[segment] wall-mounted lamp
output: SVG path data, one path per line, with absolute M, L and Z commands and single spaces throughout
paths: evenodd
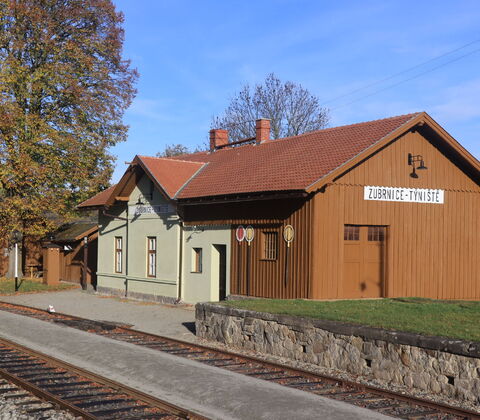
M 144 201 L 143 203 L 142 199 L 140 195 L 136 204 L 138 206 L 144 205 Z
M 413 178 L 418 178 L 418 174 L 416 173 L 416 169 L 420 170 L 424 170 L 429 169 L 425 166 L 423 158 L 421 155 L 414 155 L 410 153 L 408 155 L 408 165 L 412 166 L 413 168 L 412 173 L 409 175 Z M 416 166 L 416 163 L 419 163 L 419 166 Z

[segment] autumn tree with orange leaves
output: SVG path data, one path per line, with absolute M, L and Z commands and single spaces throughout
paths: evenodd
M 110 0 L 0 0 L 0 238 L 5 238 L 14 229 L 19 229 L 26 236 L 41 236 L 55 225 L 56 220 L 70 216 L 78 203 L 107 186 L 112 172 L 113 158 L 108 149 L 127 138 L 127 127 L 122 121 L 123 114 L 135 95 L 136 72 L 122 56 L 124 33 L 122 27 L 123 15 L 117 11 Z

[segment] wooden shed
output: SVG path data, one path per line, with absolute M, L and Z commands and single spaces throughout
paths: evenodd
M 178 193 L 179 208 L 185 223 L 195 225 L 225 223 L 232 224 L 231 279 L 230 289 L 233 294 L 280 298 L 304 298 L 323 299 L 416 296 L 443 299 L 480 299 L 480 163 L 426 113 L 417 113 L 387 119 L 322 130 L 286 139 L 268 140 L 257 134 L 261 141 L 232 148 L 221 146 L 204 155 L 198 154 L 181 157 L 209 164 Z M 238 226 L 253 228 L 254 238 L 249 244 L 236 238 L 235 231 Z M 283 236 L 287 224 L 293 227 L 294 238 L 289 247 Z
M 63 226 L 44 243 L 43 270 L 43 274 L 44 282 L 51 284 L 57 283 L 63 281 L 81 284 L 83 280 L 84 270 L 86 277 L 86 285 L 90 285 L 95 288 L 96 287 L 98 226 L 96 222 L 74 222 Z M 87 238 L 87 252 L 85 248 L 84 238 Z M 87 263 L 85 269 L 85 258 Z

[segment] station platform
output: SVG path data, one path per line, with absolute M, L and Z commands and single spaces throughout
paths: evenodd
M 0 296 L 0 301 L 30 306 L 45 310 L 52 304 L 56 311 L 67 314 L 100 321 L 116 322 L 131 325 L 133 329 L 187 341 L 195 341 L 195 336 L 194 332 L 195 314 L 194 306 L 182 304 L 178 305 L 169 305 L 131 300 L 115 297 L 101 295 L 79 289 L 68 290 L 68 291 Z
M 172 355 L 91 334 L 59 325 L 0 311 L 0 336 L 15 342 L 117 381 L 182 407 L 187 408 L 211 419 L 360 419 L 385 419 L 389 417 L 348 404 L 202 364 Z M 57 311 L 99 320 L 107 320 L 127 323 L 127 319 L 133 321 L 137 315 L 127 313 L 135 303 L 104 299 L 76 291 L 72 296 L 83 295 L 80 299 L 92 300 L 92 307 L 103 301 L 103 311 L 88 314 L 68 311 L 58 304 Z M 176 318 L 175 311 L 181 309 L 179 319 L 169 333 L 183 334 L 184 323 L 193 318 L 193 310 L 184 308 L 162 308 L 162 310 L 172 309 L 172 319 Z M 123 307 L 124 317 L 114 319 L 107 316 L 110 305 Z M 45 294 L 39 295 L 29 295 L 28 300 L 36 300 L 37 306 L 43 308 Z M 26 302 L 23 295 L 7 301 L 34 306 L 31 302 Z M 49 301 L 60 298 L 62 293 L 46 295 Z M 150 331 L 164 335 L 164 331 Z M 139 330 L 143 325 L 135 325 Z

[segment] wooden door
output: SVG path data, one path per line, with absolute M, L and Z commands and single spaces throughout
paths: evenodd
M 385 234 L 385 227 L 381 226 L 367 226 L 345 225 L 344 230 L 344 264 L 343 297 L 348 298 L 375 298 L 382 297 L 384 293 L 384 276 Z
M 219 301 L 225 300 L 226 296 L 226 245 L 214 245 L 218 253 L 219 259 L 219 266 L 218 270 L 219 278 Z

